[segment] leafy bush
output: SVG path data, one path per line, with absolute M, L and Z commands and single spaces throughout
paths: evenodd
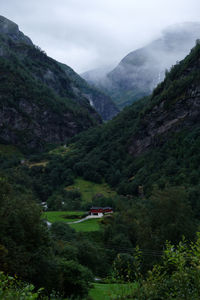
M 40 299 L 44 300 L 48 298 L 44 296 L 39 297 L 40 294 L 41 296 L 42 290 L 42 289 L 35 291 L 35 287 L 31 284 L 27 284 L 20 281 L 16 278 L 10 276 L 6 276 L 3 272 L 0 272 L 0 299 L 9 300 L 33 300 Z
M 191 243 L 189 246 L 184 238 L 176 247 L 169 242 L 166 243 L 166 248 L 163 255 L 161 263 L 154 265 L 153 269 L 149 271 L 145 279 L 141 276 L 140 276 L 137 287 L 134 291 L 131 299 L 145 300 L 146 299 L 150 300 L 161 299 L 159 300 L 173 299 L 180 300 L 185 299 L 192 300 L 196 300 L 200 299 L 200 288 L 199 290 L 200 282 L 200 235 L 198 232 L 198 238 L 196 243 Z

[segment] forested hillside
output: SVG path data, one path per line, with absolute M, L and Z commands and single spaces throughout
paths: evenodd
M 106 179 L 110 184 L 117 187 L 120 193 L 129 194 L 137 194 L 138 185 L 144 185 L 144 191 L 149 191 L 153 185 L 162 181 L 166 184 L 170 182 L 173 185 L 185 184 L 191 185 L 196 184 L 190 177 L 194 172 L 198 172 L 198 166 L 194 167 L 191 161 L 198 162 L 199 130 L 199 68 L 200 46 L 198 43 L 183 61 L 173 67 L 171 71 L 167 74 L 166 79 L 156 88 L 151 96 L 137 102 L 130 107 L 125 109 L 116 119 L 100 128 L 94 129 L 73 139 L 74 146 L 82 150 L 79 152 L 80 168 L 78 163 L 77 168 L 79 172 L 84 174 L 84 170 L 98 173 L 101 177 Z M 94 161 L 98 161 L 98 163 L 94 165 Z M 87 168 L 83 166 L 86 164 Z

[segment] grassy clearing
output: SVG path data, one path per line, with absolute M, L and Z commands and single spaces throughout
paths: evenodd
M 77 178 L 72 186 L 69 186 L 65 189 L 68 190 L 77 190 L 81 193 L 83 202 L 85 203 L 92 202 L 92 198 L 97 194 L 101 194 L 105 197 L 113 197 L 117 195 L 115 191 L 114 191 L 105 183 L 99 184 L 88 181 L 85 180 L 81 178 Z
M 71 150 L 71 148 L 69 147 L 62 146 L 58 147 L 50 151 L 49 150 L 49 154 L 54 155 L 60 155 L 62 156 L 70 152 Z
M 107 284 L 95 283 L 89 294 L 92 299 L 95 300 L 103 300 L 118 299 L 118 296 L 124 296 L 124 300 L 126 296 L 131 295 L 131 293 L 133 290 L 135 286 L 135 283 L 121 284 Z
M 90 219 L 85 221 L 84 221 L 80 223 L 75 224 L 71 224 L 69 225 L 77 231 L 80 232 L 87 232 L 98 231 L 100 228 L 99 219 Z
M 85 215 L 85 212 L 73 211 L 52 211 L 48 212 L 44 212 L 42 216 L 45 219 L 51 223 L 58 222 L 71 222 L 79 220 L 81 217 Z M 73 218 L 73 219 L 68 216 L 77 216 L 77 218 Z

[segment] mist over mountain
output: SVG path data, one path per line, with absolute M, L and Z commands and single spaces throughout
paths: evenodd
M 65 73 L 57 62 L 45 54 L 40 48 L 35 46 L 28 37 L 21 32 L 16 24 L 0 15 L 0 96 L 1 100 L 0 111 L 0 138 L 2 143 L 9 143 L 23 147 L 40 149 L 47 143 L 60 143 L 64 142 L 70 137 L 79 132 L 97 124 L 101 123 L 101 118 L 94 109 L 80 90 L 78 96 L 74 91 L 74 81 Z
M 89 82 L 103 89 L 110 95 L 120 109 L 121 108 L 132 103 L 136 100 L 144 96 L 149 95 L 159 82 L 163 80 L 165 76 L 165 71 L 168 69 L 178 61 L 184 58 L 189 51 L 195 44 L 196 39 L 200 38 L 200 23 L 190 22 L 178 24 L 169 27 L 164 30 L 161 37 L 142 48 L 135 50 L 122 59 L 118 66 L 105 76 L 103 76 L 101 71 L 99 77 L 96 69 L 94 80 L 91 75 L 95 73 L 86 72 L 82 76 Z
M 78 96 L 83 96 L 88 100 L 90 104 L 100 115 L 104 121 L 106 121 L 110 120 L 119 113 L 119 110 L 115 104 L 112 100 L 111 97 L 99 89 L 95 87 L 91 84 L 91 86 L 80 76 L 71 68 L 68 66 L 64 64 L 59 63 L 61 67 L 64 71 L 67 76 L 73 81 L 73 89 L 74 93 Z
M 19 29 L 18 25 L 4 17 L 0 15 L 0 95 L 1 99 L 0 114 L 1 118 L 0 127 L 0 137 L 3 142 L 12 143 L 16 145 L 25 145 L 30 148 L 41 147 L 46 143 L 57 143 L 64 142 L 70 137 L 90 127 L 101 123 L 100 114 L 104 120 L 109 120 L 118 113 L 118 110 L 109 97 L 94 88 L 89 86 L 84 80 L 69 67 L 58 62 L 46 55 L 46 53 L 32 43 L 31 39 L 23 34 Z
M 105 66 L 101 68 L 95 68 L 97 69 L 90 70 L 79 75 L 86 80 L 89 84 L 94 85 L 101 88 L 104 88 L 105 83 L 107 74 L 113 70 L 114 66 Z

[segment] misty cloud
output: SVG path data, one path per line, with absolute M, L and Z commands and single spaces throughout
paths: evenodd
M 199 0 L 142 0 L 138 1 L 134 0 L 66 0 L 60 0 L 56 2 L 52 0 L 36 0 L 32 1 L 22 0 L 1 0 L 0 5 L 0 14 L 12 20 L 18 24 L 21 30 L 32 39 L 35 44 L 40 46 L 49 55 L 60 61 L 69 65 L 79 72 L 83 72 L 95 68 L 107 65 L 115 65 L 127 54 L 137 48 L 143 46 L 159 36 L 164 28 L 175 23 L 200 20 L 200 5 Z

